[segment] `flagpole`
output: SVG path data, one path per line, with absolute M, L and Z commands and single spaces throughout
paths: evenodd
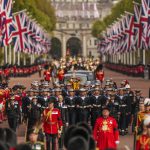
M 14 48 L 13 51 L 13 64 L 16 64 L 16 52 Z
M 7 64 L 7 46 L 4 46 L 4 64 Z
M 147 64 L 146 63 L 146 56 L 145 58 L 146 51 L 147 50 L 143 49 L 143 65 Z
M 24 53 L 24 67 L 26 64 L 26 55 Z
M 23 10 L 22 10 L 18 12 L 12 13 L 13 17 L 14 16 L 23 12 L 24 12 L 28 11 L 25 9 Z
M 13 63 L 12 62 L 12 55 L 11 48 L 11 44 L 9 44 L 9 64 Z
M 18 64 L 20 67 L 20 52 L 18 50 Z

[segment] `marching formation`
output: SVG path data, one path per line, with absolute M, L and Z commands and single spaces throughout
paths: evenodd
M 129 127 L 132 127 L 132 132 L 135 133 L 135 141 L 134 145 L 136 150 L 141 150 L 141 146 L 145 150 L 149 150 L 150 142 L 149 128 L 150 124 L 149 116 L 150 110 L 150 99 L 143 97 L 140 90 L 133 91 L 130 86 L 130 84 L 127 80 L 123 80 L 118 86 L 112 78 L 104 80 L 104 73 L 103 68 L 99 61 L 100 60 L 84 59 L 75 59 L 63 60 L 58 61 L 54 60 L 50 65 L 45 66 L 45 70 L 43 73 L 44 78 L 40 81 L 33 81 L 30 88 L 26 89 L 23 85 L 16 85 L 11 89 L 7 86 L 1 86 L 0 120 L 2 121 L 8 119 L 8 123 L 10 128 L 15 131 L 20 124 L 25 123 L 27 127 L 26 137 L 27 144 L 31 146 L 34 150 L 38 148 L 33 148 L 33 146 L 38 147 L 42 150 L 44 150 L 44 143 L 46 138 L 46 150 L 56 150 L 59 148 L 63 150 L 64 146 L 69 150 L 68 142 L 72 140 L 67 138 L 69 136 L 74 138 L 78 135 L 82 136 L 78 132 L 84 132 L 85 129 L 78 129 L 80 124 L 85 127 L 86 126 L 90 131 L 93 130 L 93 137 L 91 133 L 90 137 L 100 150 L 104 150 L 108 148 L 116 149 L 119 142 L 119 135 L 124 136 L 128 133 Z M 76 77 L 78 70 L 86 70 L 94 72 L 95 81 L 88 81 L 83 84 L 81 80 Z M 73 71 L 72 75 L 65 84 L 64 82 L 65 75 L 71 70 Z M 72 128 L 76 128 L 76 132 L 71 132 Z M 73 84 L 79 84 L 76 86 Z

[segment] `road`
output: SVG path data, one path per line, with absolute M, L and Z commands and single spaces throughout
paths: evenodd
M 147 97 L 148 97 L 150 85 L 150 80 L 147 80 L 147 81 L 141 78 L 136 78 L 125 75 L 105 69 L 105 78 L 111 78 L 116 82 L 118 86 L 121 82 L 121 81 L 125 79 L 128 80 L 133 90 L 137 89 L 141 89 L 144 96 Z M 29 88 L 31 83 L 34 80 L 38 80 L 39 82 L 40 78 L 39 79 L 38 74 L 35 74 L 29 77 L 25 78 L 19 77 L 21 78 L 11 78 L 9 83 L 10 87 L 17 83 L 23 84 L 27 87 Z M 129 150 L 133 150 L 133 133 L 132 135 L 131 131 L 129 127 L 129 134 L 125 136 L 120 136 L 120 143 L 118 147 L 118 150 L 125 150 L 125 146 L 127 146 L 131 149 Z M 25 125 L 21 125 L 18 129 L 17 131 L 18 143 L 20 143 L 24 142 L 24 138 L 26 127 Z M 7 121 L 2 124 L 0 124 L 0 127 L 8 127 Z

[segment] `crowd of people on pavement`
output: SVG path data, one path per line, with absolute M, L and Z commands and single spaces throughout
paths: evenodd
M 85 59 L 81 58 L 71 58 L 67 60 L 63 59 L 59 61 L 55 60 L 44 66 L 45 70 L 43 73 L 43 78 L 39 81 L 33 81 L 28 88 L 23 85 L 16 84 L 11 89 L 6 83 L 5 86 L 1 83 L 0 90 L 0 122 L 7 120 L 10 128 L 11 129 L 0 129 L 0 135 L 4 135 L 4 139 L 0 137 L 0 150 L 3 145 L 5 150 L 56 150 L 60 149 L 73 150 L 95 150 L 96 148 L 99 150 L 116 150 L 118 145 L 120 142 L 119 136 L 126 136 L 129 131 L 129 127 L 132 127 L 132 131 L 134 134 L 134 150 L 150 150 L 150 99 L 143 97 L 142 92 L 138 90 L 133 91 L 130 84 L 127 80 L 123 80 L 119 86 L 112 78 L 106 79 L 104 73 L 103 66 L 98 59 L 93 59 L 89 58 Z M 25 136 L 26 144 L 16 146 L 16 140 L 14 145 L 8 145 L 6 138 L 7 134 L 6 131 L 8 130 L 12 136 L 16 136 L 15 133 L 19 125 L 24 123 L 26 126 L 26 131 Z M 80 79 L 76 77 L 76 72 L 79 70 L 86 70 L 94 72 L 95 81 L 89 81 L 83 84 Z M 73 76 L 64 84 L 64 76 L 70 69 L 73 73 Z M 73 86 L 76 82 L 77 86 Z M 4 145 L 3 141 L 7 142 Z M 41 77 L 41 72 L 39 74 Z

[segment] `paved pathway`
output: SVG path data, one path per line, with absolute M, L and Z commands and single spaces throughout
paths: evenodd
M 118 86 L 120 84 L 122 80 L 127 79 L 129 82 L 133 90 L 137 89 L 141 89 L 143 93 L 144 96 L 147 97 L 149 92 L 150 84 L 150 80 L 147 81 L 141 78 L 135 78 L 131 77 L 115 72 L 111 71 L 107 69 L 105 69 L 105 77 L 108 78 L 110 77 L 117 82 Z M 39 74 L 35 74 L 31 76 L 26 78 L 11 78 L 9 85 L 12 87 L 15 83 L 19 83 L 23 84 L 28 87 L 29 87 L 31 82 L 34 80 L 40 80 L 40 79 L 38 75 Z M 131 149 L 129 150 L 133 150 L 133 136 L 131 132 L 130 131 L 128 135 L 123 137 L 121 135 L 120 138 L 120 143 L 118 149 L 121 150 L 125 150 L 125 147 L 123 146 L 127 146 Z M 24 136 L 26 128 L 25 125 L 21 125 L 18 130 L 17 132 L 18 138 L 18 143 L 20 143 L 24 142 Z M 0 127 L 8 127 L 8 126 L 7 122 L 2 123 L 4 124 L 0 124 Z

